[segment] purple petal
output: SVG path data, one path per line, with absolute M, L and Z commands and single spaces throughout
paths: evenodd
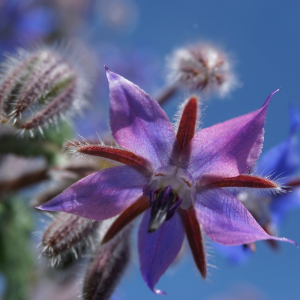
M 182 159 L 185 166 L 192 175 L 204 184 L 212 181 L 218 178 L 231 177 L 237 176 L 245 173 L 250 170 L 255 163 L 259 156 L 262 148 L 265 119 L 269 103 L 275 91 L 269 96 L 260 109 L 255 111 L 199 131 L 183 151 Z
M 279 238 L 268 235 L 256 221 L 249 212 L 239 201 L 226 191 L 220 188 L 210 188 L 208 189 L 198 190 L 196 197 L 195 207 L 198 220 L 206 234 L 215 242 L 225 245 L 237 245 L 248 244 L 260 240 L 270 239 L 295 243 L 285 238 Z
M 144 175 L 135 169 L 129 166 L 118 166 L 99 171 L 88 176 L 79 181 L 68 188 L 62 193 L 48 202 L 36 208 L 48 211 L 59 211 L 76 214 L 80 216 L 97 220 L 103 220 L 114 216 L 120 213 L 136 201 L 143 193 L 143 187 L 147 181 Z
M 142 90 L 131 82 L 107 69 L 107 76 L 110 88 L 110 124 L 113 135 L 118 144 L 151 162 L 154 168 L 168 164 L 173 151 L 178 152 L 178 146 L 175 134 L 172 126 L 166 114 L 160 107 L 158 103 Z
M 168 221 L 164 222 L 162 226 L 156 231 L 152 233 L 148 233 L 148 229 L 150 217 L 150 208 L 145 213 L 139 228 L 138 245 L 140 261 L 140 269 L 145 282 L 151 290 L 157 294 L 164 294 L 164 292 L 160 290 L 154 289 L 154 287 L 158 281 L 176 257 L 180 250 L 183 242 L 185 231 L 180 217 L 177 213 Z

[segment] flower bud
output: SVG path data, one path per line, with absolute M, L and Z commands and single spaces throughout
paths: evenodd
M 209 93 L 214 92 L 218 93 L 220 96 L 224 96 L 236 86 L 237 80 L 235 76 L 232 72 L 232 67 L 227 55 L 209 44 L 197 44 L 184 48 L 180 48 L 174 51 L 172 55 L 168 58 L 169 78 L 172 84 L 178 84 L 185 88 L 195 91 L 201 91 Z
M 130 259 L 130 248 L 129 241 L 131 226 L 129 226 L 107 243 L 99 245 L 99 249 L 97 249 L 95 256 L 91 260 L 88 266 L 84 282 L 83 291 L 83 300 L 108 300 L 112 294 L 122 275 Z
M 43 255 L 50 258 L 52 266 L 60 267 L 64 267 L 73 261 L 74 259 L 78 259 L 88 248 L 93 248 L 95 240 L 97 236 L 97 230 L 100 226 L 100 222 L 65 213 L 59 213 L 57 217 L 53 220 L 44 233 L 42 240 L 43 251 Z
M 88 86 L 87 82 L 78 68 L 73 64 L 64 56 L 57 52 L 51 49 L 45 48 L 31 52 L 19 49 L 17 57 L 8 57 L 2 65 L 2 77 L 0 81 L 0 107 L 1 105 L 0 119 L 1 123 L 11 123 L 22 132 L 29 131 L 32 137 L 36 128 L 43 134 L 43 128 L 52 123 L 56 124 L 60 117 L 67 116 L 79 111 L 85 102 L 86 90 Z

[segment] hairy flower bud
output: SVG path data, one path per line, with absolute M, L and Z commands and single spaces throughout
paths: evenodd
M 60 117 L 69 115 L 79 111 L 84 104 L 88 86 L 87 82 L 78 67 L 71 63 L 66 57 L 51 49 L 45 48 L 31 52 L 24 50 L 19 50 L 16 56 L 8 57 L 2 65 L 2 77 L 0 81 L 0 119 L 1 123 L 11 123 L 22 132 L 29 131 L 32 137 L 36 128 L 43 134 L 43 127 L 47 127 L 51 123 L 57 123 Z
M 231 69 L 232 69 L 231 63 L 225 53 L 208 44 L 197 44 L 184 48 L 180 48 L 174 51 L 172 55 L 168 58 L 169 78 L 172 84 L 178 84 L 185 88 L 193 90 L 193 91 L 198 90 L 205 92 L 217 92 L 220 96 L 224 96 L 236 86 L 237 80 Z
M 130 225 L 121 233 L 105 244 L 101 244 L 96 252 L 95 257 L 92 258 L 88 266 L 84 282 L 83 291 L 83 300 L 108 300 L 112 294 L 122 275 L 130 259 L 130 252 L 129 237 L 131 229 Z
M 60 213 L 52 222 L 45 231 L 42 239 L 43 255 L 50 258 L 52 266 L 60 267 L 64 267 L 75 259 L 79 258 L 81 254 L 87 250 L 87 248 L 92 248 L 94 244 L 94 240 L 97 235 L 97 230 L 99 227 L 101 222 L 84 218 L 78 216 L 65 213 Z

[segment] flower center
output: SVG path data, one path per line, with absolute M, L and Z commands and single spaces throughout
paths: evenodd
M 174 166 L 168 166 L 166 167 L 160 167 L 154 171 L 152 180 L 149 185 L 147 185 L 144 192 L 146 196 L 148 196 L 150 200 L 151 214 L 148 230 L 148 232 L 155 232 L 163 223 L 163 222 L 171 219 L 179 206 L 184 209 L 190 209 L 193 207 L 194 197 L 194 189 L 195 183 L 193 178 L 187 170 Z

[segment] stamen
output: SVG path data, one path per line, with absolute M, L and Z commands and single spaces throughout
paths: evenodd
M 151 213 L 151 219 L 150 217 L 148 232 L 150 233 L 156 231 L 163 223 L 163 222 L 168 220 L 172 218 L 175 212 L 182 202 L 182 199 L 177 196 L 173 191 L 171 186 L 167 186 L 164 190 L 156 190 L 154 193 L 153 190 L 150 194 L 150 203 L 152 204 Z

